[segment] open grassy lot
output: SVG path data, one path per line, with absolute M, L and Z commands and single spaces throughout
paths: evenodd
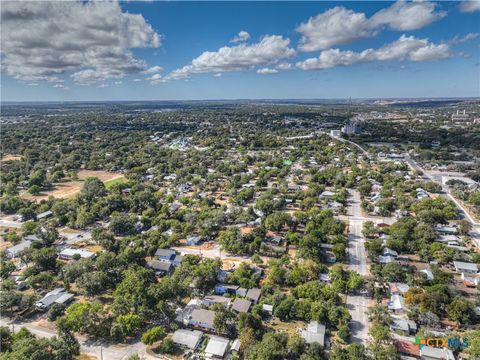
M 83 186 L 83 182 L 86 178 L 95 177 L 106 183 L 106 187 L 109 182 L 116 181 L 125 181 L 124 175 L 119 173 L 95 170 L 80 170 L 78 173 L 78 179 L 74 180 L 64 180 L 55 184 L 52 190 L 42 192 L 38 195 L 32 195 L 26 192 L 24 193 L 23 197 L 30 200 L 37 201 L 46 199 L 50 196 L 57 198 L 65 198 L 73 196 L 79 192 Z

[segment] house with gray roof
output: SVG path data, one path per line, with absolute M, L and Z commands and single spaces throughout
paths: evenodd
M 22 254 L 25 250 L 29 248 L 32 242 L 33 241 L 27 240 L 19 243 L 5 250 L 5 255 L 10 258 L 14 258 Z
M 307 325 L 306 329 L 302 329 L 301 331 L 301 335 L 305 340 L 306 343 L 310 344 L 315 343 L 315 342 L 319 344 L 323 347 L 324 346 L 325 334 L 325 325 L 321 324 L 317 321 L 312 321 Z
M 249 299 L 255 304 L 257 303 L 261 295 L 261 289 L 257 288 L 252 288 L 247 291 L 246 298 Z
M 41 311 L 45 311 L 49 309 L 54 303 L 65 304 L 72 300 L 74 295 L 70 293 L 66 292 L 64 288 L 56 288 L 50 292 L 45 295 L 42 299 L 35 303 L 36 308 Z
M 400 331 L 406 333 L 407 335 L 411 335 L 416 333 L 417 331 L 417 325 L 414 321 L 402 319 L 394 318 L 391 323 L 390 327 L 392 331 Z
M 167 262 L 156 260 L 152 260 L 147 263 L 147 268 L 151 269 L 158 275 L 166 275 L 171 273 L 173 266 L 171 262 Z
M 199 327 L 210 331 L 214 330 L 214 324 L 213 326 L 215 316 L 215 312 L 210 310 L 202 309 L 194 309 L 191 314 L 190 317 L 188 324 L 191 326 L 195 327 Z
M 246 313 L 248 312 L 250 308 L 252 303 L 249 300 L 240 298 L 236 298 L 233 302 L 232 307 L 231 309 L 239 313 Z
M 210 296 L 205 296 L 202 300 L 204 304 L 208 306 L 216 304 L 220 304 L 226 307 L 229 307 L 232 301 L 232 299 L 227 297 L 215 295 L 208 295 Z
M 477 264 L 473 263 L 469 263 L 460 261 L 453 261 L 453 264 L 457 273 L 476 274 L 477 274 L 478 270 L 478 268 Z
M 157 249 L 157 252 L 156 250 L 155 255 L 159 261 L 172 262 L 176 255 L 176 253 L 174 250 L 170 249 Z
M 197 349 L 201 341 L 203 334 L 201 331 L 197 330 L 184 329 L 180 329 L 175 331 L 172 337 L 172 341 L 177 345 L 183 347 L 193 350 Z

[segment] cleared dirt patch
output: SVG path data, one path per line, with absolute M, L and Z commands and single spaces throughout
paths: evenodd
M 11 154 L 7 154 L 3 157 L 2 157 L 0 161 L 2 162 L 11 161 L 18 161 L 22 159 L 22 156 L 20 155 Z
M 114 180 L 119 179 L 124 177 L 124 175 L 120 173 L 110 172 L 105 171 L 85 170 L 80 170 L 77 175 L 78 175 L 78 180 L 64 180 L 61 182 L 55 184 L 53 189 L 49 191 L 45 191 L 36 196 L 26 193 L 22 196 L 25 198 L 34 201 L 38 201 L 48 199 L 49 196 L 53 196 L 55 198 L 65 198 L 73 196 L 78 193 L 81 189 L 83 185 L 84 180 L 90 177 L 95 177 L 99 179 L 104 182 L 108 182 Z
M 80 353 L 80 355 L 75 358 L 78 360 L 98 360 L 98 357 L 88 354 L 84 353 Z

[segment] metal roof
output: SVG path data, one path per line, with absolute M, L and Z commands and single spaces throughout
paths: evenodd
M 211 335 L 209 341 L 205 350 L 205 353 L 217 356 L 222 357 L 224 356 L 227 349 L 229 343 L 228 339 Z
M 197 348 L 203 335 L 202 331 L 196 330 L 181 329 L 176 331 L 175 331 L 172 337 L 172 341 L 177 344 L 188 347 L 193 350 Z
M 248 300 L 240 298 L 236 298 L 233 303 L 232 306 L 232 310 L 234 310 L 238 312 L 243 312 L 245 313 L 249 311 L 251 304 L 252 303 Z

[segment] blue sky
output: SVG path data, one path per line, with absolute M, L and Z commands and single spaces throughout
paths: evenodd
M 480 2 L 422 2 L 173 2 L 71 3 L 2 3 L 2 64 L 1 101 L 136 100 L 226 99 L 265 98 L 328 98 L 459 97 L 480 96 Z

